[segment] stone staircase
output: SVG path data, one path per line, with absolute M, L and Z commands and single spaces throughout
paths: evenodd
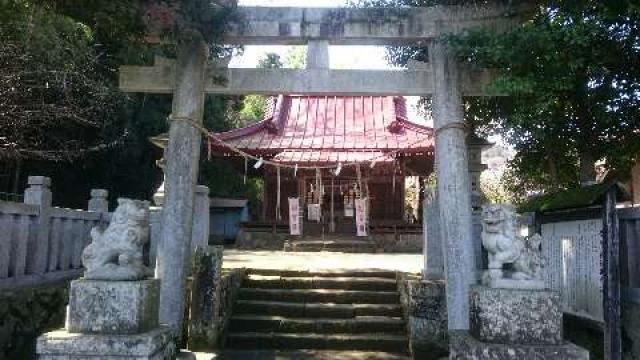
M 354 236 L 310 237 L 307 236 L 302 239 L 291 240 L 285 244 L 284 251 L 301 252 L 319 252 L 323 251 L 330 252 L 361 253 L 376 253 L 376 244 L 372 241 L 365 238 L 359 238 Z
M 226 353 L 233 354 L 235 349 L 259 351 L 292 351 L 301 356 L 290 356 L 281 358 L 322 359 L 407 359 L 408 341 L 405 322 L 402 315 L 394 272 L 379 271 L 320 272 L 250 269 L 238 296 L 228 331 Z

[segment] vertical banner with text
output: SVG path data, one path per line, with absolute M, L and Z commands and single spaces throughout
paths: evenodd
M 367 209 L 367 198 L 362 198 L 360 199 L 355 199 L 355 212 L 356 218 L 357 236 L 367 236 L 368 232 Z
M 299 198 L 288 198 L 289 210 L 289 217 L 290 235 L 301 235 L 300 208 L 299 202 Z

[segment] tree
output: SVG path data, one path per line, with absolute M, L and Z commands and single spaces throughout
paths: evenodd
M 516 187 L 531 189 L 551 189 L 575 186 L 584 181 L 595 180 L 595 163 L 601 160 L 606 168 L 617 170 L 619 174 L 624 174 L 640 153 L 640 119 L 638 112 L 640 77 L 640 14 L 638 6 L 629 1 L 615 1 L 611 2 L 577 1 L 544 1 L 531 20 L 508 32 L 498 33 L 485 29 L 480 29 L 458 36 L 439 39 L 452 45 L 462 59 L 472 66 L 494 69 L 496 76 L 489 90 L 510 96 L 466 100 L 466 119 L 489 132 L 500 134 L 518 151 L 511 165 L 520 180 Z M 410 59 L 427 61 L 427 49 L 400 47 L 388 49 L 388 60 L 394 64 L 403 65 Z M 419 5 L 431 5 L 443 1 L 421 1 L 402 0 L 381 2 L 386 4 Z
M 295 69 L 304 69 L 306 66 L 306 47 L 302 46 L 294 46 L 289 49 L 286 55 L 285 62 L 285 67 Z
M 125 134 L 109 134 L 109 130 L 119 118 L 118 102 L 123 100 L 116 90 L 109 86 L 108 78 L 94 75 L 102 70 L 96 59 L 98 55 L 90 46 L 92 35 L 90 30 L 68 18 L 52 13 L 47 9 L 20 2 L 10 3 L 6 8 L 2 8 L 3 25 L 0 29 L 0 113 L 2 117 L 0 124 L 0 158 L 9 159 L 70 160 L 116 145 Z
M 283 68 L 284 67 L 298 69 L 305 68 L 306 59 L 306 49 L 302 46 L 292 47 L 287 53 L 284 64 L 279 55 L 275 53 L 267 53 L 263 58 L 258 61 L 258 68 L 269 69 Z M 263 119 L 265 110 L 267 105 L 268 98 L 262 95 L 248 95 L 244 97 L 242 109 L 240 110 L 238 122 L 240 126 L 245 126 L 249 124 L 254 123 Z
M 154 163 L 162 154 L 147 139 L 168 130 L 166 119 L 171 110 L 171 97 L 166 95 L 121 94 L 118 88 L 118 66 L 125 64 L 151 64 L 154 54 L 161 53 L 170 56 L 176 51 L 170 44 L 153 45 L 143 42 L 147 24 L 141 21 L 149 1 L 112 0 L 108 2 L 89 2 L 78 0 L 8 0 L 0 2 L 0 93 L 0 161 L 0 191 L 20 192 L 27 174 L 52 176 L 54 204 L 71 207 L 85 207 L 90 188 L 109 188 L 111 200 L 120 196 L 149 199 L 161 181 L 161 171 Z M 234 102 L 228 97 L 207 98 L 206 124 L 215 130 L 225 130 L 235 126 L 227 110 Z M 224 56 L 235 49 L 215 46 L 215 35 L 220 29 L 210 29 L 212 45 L 211 56 Z M 191 0 L 180 4 L 189 7 L 202 0 Z M 15 172 L 3 179 L 5 169 Z
M 241 126 L 245 126 L 262 120 L 264 116 L 264 112 L 268 101 L 267 97 L 260 95 L 246 95 L 243 100 L 243 104 L 239 114 L 240 119 L 239 124 Z M 282 68 L 283 66 L 279 55 L 275 53 L 267 53 L 258 63 L 258 68 L 269 69 Z
M 595 161 L 603 161 L 606 167 L 623 172 L 628 170 L 640 152 L 640 121 L 638 110 L 640 79 L 640 51 L 638 47 L 640 12 L 629 3 L 618 2 L 614 3 L 584 2 L 580 5 L 568 1 L 552 3 L 540 10 L 533 20 L 511 32 L 500 34 L 477 30 L 463 37 L 450 39 L 463 59 L 478 66 L 493 68 L 498 72 L 492 89 L 510 94 L 510 98 L 479 104 L 486 107 L 500 105 L 492 118 L 479 117 L 478 121 L 503 129 L 507 140 L 515 146 L 518 152 L 513 164 L 521 173 L 535 178 L 551 187 L 564 187 L 574 185 L 581 181 L 595 180 Z

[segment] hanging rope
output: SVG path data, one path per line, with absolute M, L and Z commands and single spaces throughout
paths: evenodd
M 247 180 L 248 164 L 248 159 L 246 158 L 244 158 L 244 171 L 243 182 L 245 185 Z
M 260 157 L 250 154 L 235 146 L 228 143 L 221 139 L 214 133 L 208 130 L 199 123 L 189 117 L 181 116 L 175 116 L 171 113 L 167 119 L 170 122 L 177 121 L 184 122 L 190 125 L 207 137 L 209 148 L 213 149 L 213 142 L 247 159 L 258 161 Z M 320 165 L 314 166 L 308 165 L 288 164 L 262 159 L 264 164 L 276 167 L 297 169 L 336 169 L 337 165 Z M 361 162 L 350 162 L 342 163 L 342 166 L 354 166 L 363 163 L 375 163 L 389 157 L 392 158 L 397 156 L 403 152 L 399 149 L 380 154 L 377 156 Z M 451 127 L 467 127 L 463 124 L 458 126 L 459 123 L 453 123 L 440 128 L 438 131 L 444 130 Z M 407 144 L 407 148 L 425 141 L 424 138 Z
M 466 122 L 454 122 L 445 125 L 435 130 L 435 134 L 437 135 L 443 131 L 449 129 L 459 129 L 464 131 L 465 133 L 470 131 L 470 129 Z
M 395 163 L 394 166 L 392 173 L 392 194 L 396 195 L 395 194 L 396 190 L 396 178 L 395 174 L 396 170 L 395 167 Z
M 356 164 L 356 172 L 358 187 L 359 192 L 358 197 L 362 198 L 363 196 L 363 189 L 361 171 L 360 164 Z

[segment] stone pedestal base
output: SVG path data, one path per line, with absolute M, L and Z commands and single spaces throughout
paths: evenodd
M 175 354 L 170 328 L 160 327 L 154 330 L 141 334 L 119 335 L 106 335 L 70 333 L 65 330 L 52 331 L 41 336 L 37 343 L 38 360 L 159 360 L 171 360 Z
M 441 281 L 428 281 L 413 279 L 403 280 L 401 298 L 409 331 L 411 352 L 416 360 L 428 357 L 436 357 L 445 355 L 447 351 L 447 319 L 445 289 L 445 283 Z
M 69 301 L 69 305 L 66 328 L 72 333 L 101 334 L 120 334 L 118 335 L 143 333 L 158 327 L 158 311 L 160 280 L 152 279 L 137 281 L 105 281 L 80 279 L 71 282 Z
M 450 360 L 517 360 L 534 359 L 557 360 L 589 360 L 589 352 L 571 343 L 565 342 L 560 345 L 536 345 L 496 344 L 481 342 L 475 339 L 466 332 L 453 332 L 449 334 L 450 338 Z
M 560 296 L 558 292 L 544 290 L 500 289 L 479 286 L 473 286 L 470 291 L 470 333 L 478 340 L 492 343 L 538 345 L 557 345 L 562 344 L 562 326 L 563 326 Z

